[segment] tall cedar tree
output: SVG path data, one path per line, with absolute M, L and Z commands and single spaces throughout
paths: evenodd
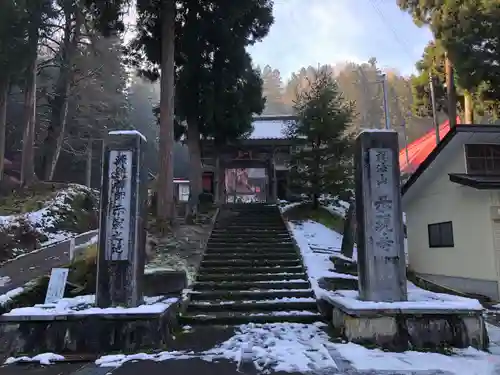
M 245 108 L 245 123 L 250 124 L 253 106 L 246 104 L 248 99 L 242 99 L 242 93 L 253 92 L 252 87 L 257 78 L 248 76 L 250 64 L 245 48 L 259 41 L 266 36 L 273 21 L 271 0 L 253 0 L 242 3 L 231 0 L 182 0 L 177 3 L 175 46 L 175 119 L 188 126 L 184 128 L 190 155 L 190 175 L 191 193 L 196 200 L 202 188 L 201 179 L 202 175 L 200 142 L 201 136 L 223 139 L 235 138 L 242 135 L 225 126 L 214 126 L 214 122 L 229 124 L 228 119 L 241 118 L 242 108 Z M 131 44 L 132 59 L 144 61 L 144 55 L 150 64 L 146 70 L 150 78 L 157 78 L 161 52 L 160 19 L 157 5 L 158 1 L 141 0 L 137 2 L 138 24 L 138 36 Z M 248 126 L 241 127 L 238 122 L 233 122 L 233 127 L 246 131 Z M 221 134 L 224 127 L 229 131 Z M 214 135 L 213 129 L 218 129 Z
M 435 97 L 436 97 L 436 111 L 447 113 L 446 88 L 445 83 L 446 79 L 445 74 L 445 56 L 443 48 L 441 46 L 431 42 L 425 48 L 422 59 L 417 62 L 416 66 L 419 74 L 411 77 L 413 100 L 412 109 L 414 114 L 420 117 L 428 117 L 432 116 L 432 110 L 430 89 L 429 80 L 431 75 L 433 77 Z
M 12 83 L 22 71 L 23 66 L 22 63 L 26 60 L 25 51 L 26 44 L 25 41 L 25 26 L 23 23 L 23 10 L 19 3 L 13 0 L 6 0 L 2 5 L 2 10 L 0 13 L 0 182 L 3 178 L 6 135 L 7 105 L 9 90 Z
M 292 188 L 300 188 L 296 190 L 308 195 L 313 201 L 314 208 L 319 207 L 319 198 L 323 194 L 333 197 L 347 197 L 352 186 L 352 140 L 347 130 L 353 118 L 353 104 L 344 100 L 343 96 L 331 74 L 324 71 L 318 71 L 311 82 L 309 89 L 301 92 L 298 97 L 294 107 L 298 119 L 290 124 L 288 130 L 289 136 L 305 143 L 292 155 L 290 176 L 292 181 Z
M 463 107 L 466 122 L 473 122 L 472 114 L 474 110 L 472 103 L 474 98 L 479 105 L 474 106 L 481 111 L 489 111 L 494 115 L 498 115 L 500 95 L 500 66 L 499 62 L 500 50 L 500 24 L 497 20 L 500 16 L 500 10 L 498 0 L 466 0 L 452 1 L 430 0 L 426 1 L 404 0 L 397 0 L 399 7 L 412 15 L 417 25 L 428 24 L 433 32 L 437 43 L 441 45 L 452 63 L 456 72 L 456 82 L 463 91 Z

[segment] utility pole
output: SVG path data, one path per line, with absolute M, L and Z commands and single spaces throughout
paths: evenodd
M 435 99 L 434 80 L 432 74 L 429 74 L 429 84 L 431 100 L 432 115 L 434 128 L 435 128 L 436 140 L 436 145 L 438 145 L 440 141 L 439 127 L 437 119 L 436 106 Z M 450 124 L 451 126 L 451 121 Z
M 390 129 L 390 116 L 388 104 L 387 82 L 387 79 L 386 74 L 382 74 L 380 79 L 382 84 L 383 94 L 383 100 L 385 119 L 385 129 Z
M 369 82 L 361 68 L 362 67 L 358 67 L 359 72 L 360 72 L 363 79 L 366 83 L 380 83 L 382 84 L 383 96 L 383 102 L 385 121 L 385 129 L 390 129 L 390 117 L 388 101 L 386 74 L 382 73 L 379 77 L 375 82 Z
M 407 168 L 409 165 L 409 159 L 408 142 L 406 130 L 406 120 L 403 118 L 402 128 L 403 130 L 404 143 L 405 147 L 405 152 L 406 162 Z

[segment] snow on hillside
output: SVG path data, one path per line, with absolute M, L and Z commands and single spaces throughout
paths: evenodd
M 78 220 L 76 210 L 92 212 L 97 201 L 97 193 L 85 186 L 75 184 L 71 184 L 56 192 L 54 196 L 43 203 L 43 207 L 35 211 L 25 213 L 2 216 L 0 216 L 0 250 L 11 251 L 13 256 L 17 256 L 40 247 L 48 246 L 48 245 L 62 241 L 75 234 L 68 228 L 72 225 L 61 225 L 62 222 L 70 222 Z M 19 238 L 28 236 L 30 241 L 29 246 L 11 249 L 12 245 L 19 244 L 22 242 Z M 85 197 L 93 197 L 88 207 L 75 207 L 75 202 L 79 202 L 77 205 L 86 204 L 78 201 L 79 200 L 84 201 Z

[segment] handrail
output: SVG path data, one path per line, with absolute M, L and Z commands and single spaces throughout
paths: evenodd
M 61 244 L 66 243 L 71 247 L 71 241 L 75 241 L 75 246 L 83 245 L 77 242 L 79 241 L 77 240 L 99 234 L 97 229 L 93 230 L 83 233 L 79 234 L 73 237 L 67 238 L 64 239 L 39 248 L 32 251 L 11 259 L 9 259 L 1 263 L 0 262 L 0 267 L 4 265 L 12 262 L 20 258 L 28 255 L 60 246 Z

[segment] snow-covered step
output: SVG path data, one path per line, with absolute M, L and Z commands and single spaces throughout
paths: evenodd
M 291 259 L 289 260 L 297 259 L 297 254 L 292 252 L 293 253 L 274 253 L 272 250 L 267 253 L 247 252 L 222 253 L 216 252 L 207 252 L 204 257 L 205 261 L 213 260 L 234 259 L 247 260 L 258 259 L 256 260 L 262 259 L 275 260 L 273 259 L 282 260 Z
M 298 279 L 297 280 L 275 281 L 264 281 L 242 282 L 237 282 L 233 281 L 227 282 L 195 282 L 192 287 L 193 290 L 245 290 L 284 289 L 309 289 L 310 287 L 308 280 Z
M 256 246 L 255 248 L 241 247 L 233 246 L 235 247 L 214 247 L 212 246 L 206 249 L 206 254 L 213 253 L 237 253 L 235 252 L 242 253 L 248 252 L 255 253 L 263 253 L 267 254 L 272 252 L 273 253 L 287 254 L 288 253 L 294 254 L 298 256 L 296 249 L 292 246 L 285 248 L 263 248 Z
M 296 266 L 303 265 L 299 259 L 235 259 L 227 259 L 207 260 L 203 259 L 201 263 L 202 267 L 233 267 L 231 266 L 240 267 L 245 267 L 249 266 L 264 267 L 287 266 Z
M 255 322 L 312 322 L 320 320 L 316 300 L 299 255 L 277 207 L 273 206 L 262 213 L 257 211 L 249 215 L 244 206 L 239 213 L 234 207 L 232 213 L 222 210 L 207 245 L 205 253 L 192 288 L 188 295 L 189 300 L 180 319 L 186 324 L 233 324 Z
M 266 300 L 274 298 L 282 299 L 285 298 L 315 298 L 312 289 L 268 289 L 266 290 L 253 290 L 239 291 L 229 290 L 207 291 L 191 291 L 189 294 L 192 301 L 202 300 L 225 301 L 230 300 L 234 301 L 243 300 Z
M 187 313 L 193 313 L 230 311 L 253 312 L 253 313 L 260 312 L 265 313 L 269 311 L 310 311 L 315 312 L 317 308 L 316 300 L 310 301 L 301 301 L 283 300 L 280 302 L 272 300 L 268 301 L 264 300 L 260 301 L 248 301 L 246 304 L 241 301 L 230 303 L 220 303 L 214 302 L 208 303 L 194 302 L 190 303 L 187 309 Z
M 207 244 L 207 248 L 215 248 L 219 247 L 232 248 L 255 248 L 257 247 L 262 249 L 271 248 L 269 249 L 284 248 L 293 248 L 294 244 L 290 241 L 286 242 L 286 241 L 274 243 L 264 242 L 255 242 L 249 241 L 241 242 L 243 241 L 237 242 L 230 242 L 223 240 L 217 240 L 211 241 L 209 240 Z
M 244 239 L 244 243 L 260 243 L 273 244 L 271 245 L 282 243 L 289 244 L 293 243 L 289 236 L 280 238 L 274 237 L 259 237 L 253 236 L 255 237 L 248 237 Z M 221 242 L 234 244 L 238 244 L 242 243 L 242 239 L 237 237 L 233 237 L 228 235 L 229 236 L 210 238 L 209 243 L 216 242 Z
M 219 228 L 221 229 L 215 229 L 212 231 L 212 235 L 218 234 L 216 235 L 235 234 L 259 234 L 259 236 L 270 236 L 278 234 L 278 235 L 282 234 L 289 235 L 289 233 L 284 226 L 283 229 L 270 229 L 267 227 L 256 229 L 249 228 L 233 229 L 227 229 L 227 227 L 223 227 L 226 229 Z
M 299 265 L 300 266 L 285 266 L 263 267 L 207 267 L 203 266 L 198 269 L 198 274 L 231 274 L 254 273 L 266 274 L 273 273 L 301 273 L 305 272 L 303 266 Z
M 253 307 L 257 306 L 261 304 L 266 304 L 266 306 L 270 304 L 282 304 L 301 303 L 305 303 L 316 304 L 316 299 L 312 297 L 281 297 L 283 298 L 265 299 L 261 299 L 257 300 L 253 299 L 235 300 L 220 300 L 216 301 L 212 300 L 196 300 L 189 305 L 194 306 L 200 306 L 213 305 L 215 304 L 219 306 L 232 305 L 238 304 L 245 305 L 247 309 L 248 306 Z
M 251 274 L 247 273 L 241 274 L 215 274 L 199 273 L 195 280 L 199 281 L 263 281 L 272 281 L 276 280 L 280 281 L 291 280 L 306 279 L 306 274 L 302 272 L 300 273 L 255 273 Z
M 212 232 L 212 237 L 228 236 L 239 237 L 254 237 L 256 236 L 265 238 L 272 237 L 290 237 L 289 233 L 285 230 L 275 231 L 260 231 L 254 230 L 248 231 L 250 230 L 240 231 L 241 230 L 235 231 L 227 230 L 222 232 L 220 231 L 216 231 Z
M 278 225 L 282 224 L 282 223 L 279 218 L 266 218 L 264 214 L 260 216 L 252 217 L 239 217 L 231 218 L 229 223 L 233 225 L 238 224 L 257 224 L 261 225 L 268 224 Z
M 211 241 L 222 240 L 228 242 L 228 241 L 233 242 L 237 241 L 268 242 L 274 243 L 285 242 L 290 242 L 291 238 L 289 235 L 281 235 L 283 234 L 268 236 L 261 236 L 254 234 L 226 234 L 222 235 L 214 235 L 210 237 Z
M 311 323 L 321 321 L 322 317 L 318 312 L 308 311 L 271 311 L 267 312 L 249 312 L 245 313 L 237 312 L 224 312 L 204 314 L 195 314 L 183 313 L 181 316 L 181 320 L 182 324 L 233 324 L 260 323 L 287 322 L 306 323 Z
M 258 230 L 262 229 L 269 230 L 279 230 L 277 229 L 283 230 L 287 228 L 283 223 L 277 223 L 271 224 L 267 223 L 261 224 L 263 223 L 251 223 L 253 224 L 233 222 L 230 224 L 216 224 L 213 229 L 235 230 Z

